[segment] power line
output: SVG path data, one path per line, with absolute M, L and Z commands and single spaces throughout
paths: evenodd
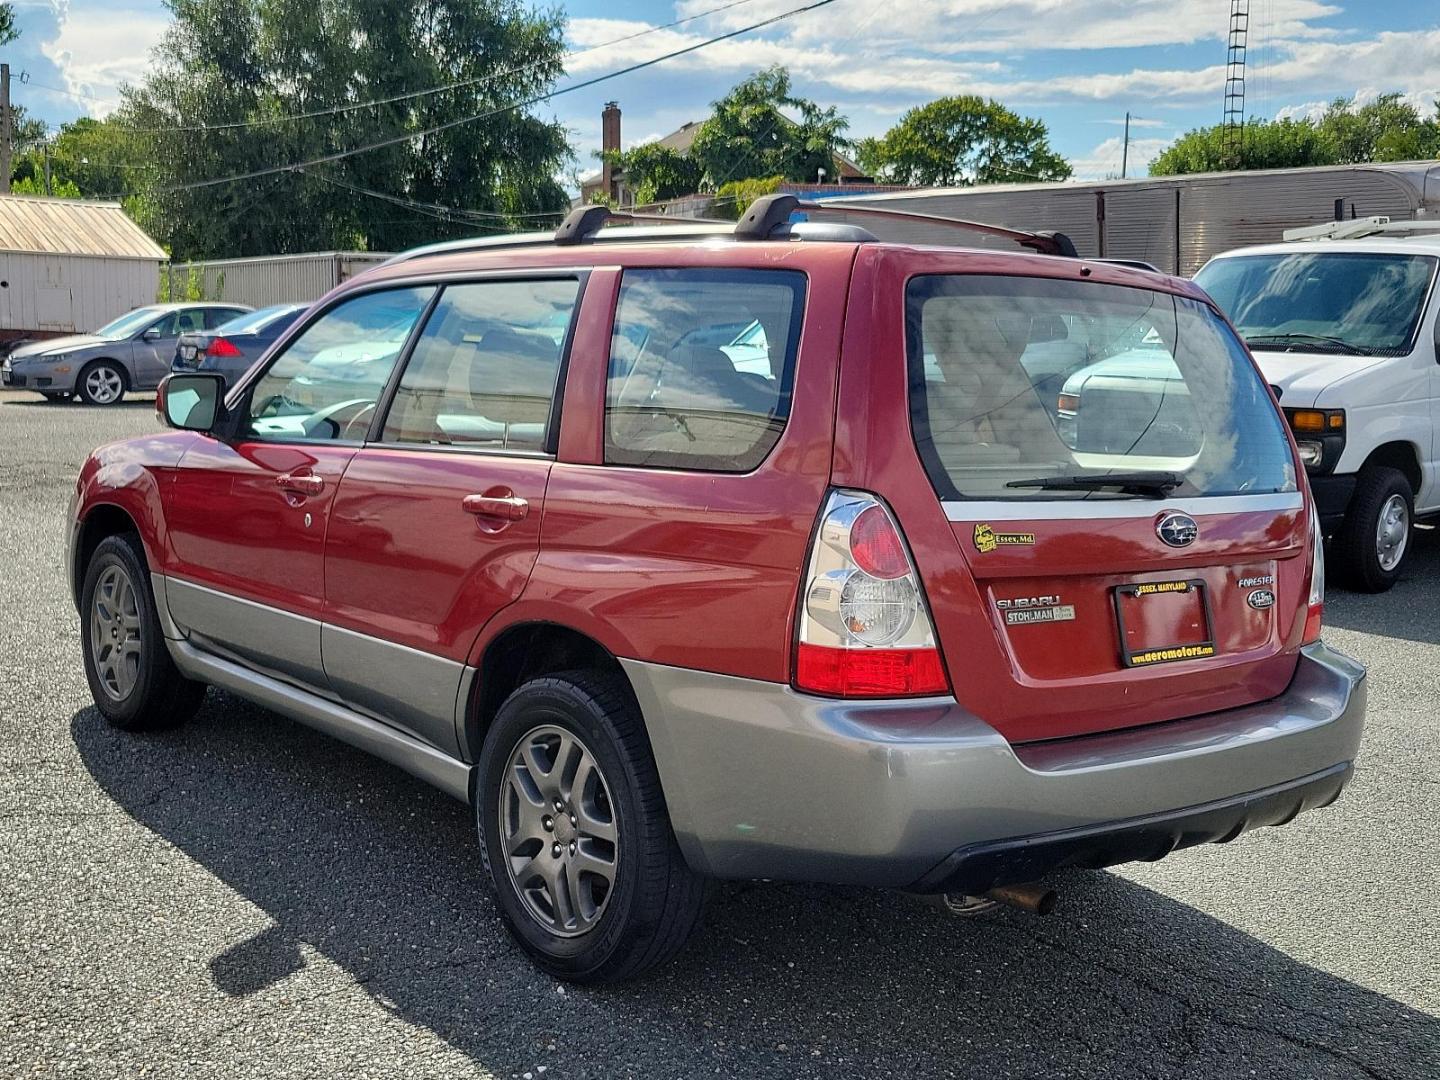
M 321 173 L 300 169 L 301 174 L 327 184 L 369 197 L 444 221 L 470 225 L 479 228 L 508 233 L 509 228 L 475 220 L 479 217 L 503 219 L 508 220 L 511 215 L 481 211 L 476 211 L 400 197 L 349 183 Z M 542 216 L 558 217 L 560 213 L 549 213 Z
M 457 89 L 486 84 L 543 66 L 550 61 L 540 60 L 513 68 L 429 88 L 407 92 L 383 98 L 291 114 L 215 124 L 200 124 L 128 129 L 137 133 L 157 134 L 231 130 L 265 126 L 325 116 L 338 115 L 361 109 L 376 107 L 438 94 Z M 731 0 L 725 4 L 664 24 L 652 26 L 567 53 L 566 60 L 726 11 L 755 0 Z
M 786 11 L 749 25 L 620 69 L 518 102 L 443 123 L 418 131 L 405 133 L 348 150 L 335 152 L 299 162 L 253 170 L 230 176 L 190 182 L 151 189 L 147 194 L 162 195 L 254 179 L 288 171 L 298 171 L 432 135 L 463 125 L 503 113 L 527 107 L 692 53 L 709 46 L 831 4 L 837 0 L 814 0 L 814 2 Z

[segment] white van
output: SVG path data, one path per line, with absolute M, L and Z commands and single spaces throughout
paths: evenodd
M 1440 268 L 1440 222 L 1370 219 L 1288 231 L 1284 243 L 1238 249 L 1213 258 L 1194 278 L 1219 304 L 1245 339 L 1277 395 L 1297 441 L 1336 564 L 1351 586 L 1371 593 L 1389 590 L 1401 573 L 1416 520 L 1440 516 L 1440 369 L 1437 361 L 1436 279 Z

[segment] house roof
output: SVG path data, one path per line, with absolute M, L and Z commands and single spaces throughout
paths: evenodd
M 145 259 L 163 261 L 168 258 L 164 250 L 124 213 L 120 204 L 71 199 L 0 195 L 0 252 Z

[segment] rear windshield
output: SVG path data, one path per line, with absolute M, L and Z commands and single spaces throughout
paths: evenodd
M 1342 252 L 1298 252 L 1291 254 L 1240 256 L 1213 260 L 1195 278 L 1225 312 L 1253 349 L 1260 351 L 1301 351 L 1370 356 L 1400 356 L 1410 352 L 1438 261 L 1431 256 Z
M 1187 497 L 1296 491 L 1296 474 L 1282 422 L 1265 386 L 1233 333 L 1207 305 L 1172 294 L 1087 282 L 967 275 L 935 275 L 914 278 L 907 289 L 907 342 L 914 437 L 932 483 L 942 499 L 1111 499 L 1163 494 Z M 1103 486 L 1099 478 L 1134 474 L 1135 485 Z

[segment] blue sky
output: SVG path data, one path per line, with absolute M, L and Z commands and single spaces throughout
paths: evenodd
M 1117 174 L 1120 166 L 1120 124 L 1126 110 L 1132 111 L 1132 174 L 1180 132 L 1219 120 L 1229 0 L 838 0 L 826 7 L 648 70 L 558 98 L 540 111 L 561 120 L 571 132 L 580 172 L 592 170 L 603 101 L 620 101 L 626 145 L 657 137 L 707 113 L 709 103 L 747 73 L 774 62 L 789 66 L 800 92 L 848 115 L 853 137 L 882 133 L 908 108 L 941 95 L 970 92 L 985 94 L 1048 123 L 1054 144 L 1083 177 Z M 1429 108 L 1440 93 L 1440 5 L 1409 0 L 1251 0 L 1247 112 L 1267 117 L 1308 113 L 1335 96 L 1366 98 L 1394 89 Z M 51 124 L 112 108 L 118 84 L 140 79 L 170 17 L 159 0 L 17 0 L 22 39 L 2 51 L 15 73 L 14 99 Z M 565 4 L 572 55 L 568 79 L 590 78 L 799 5 L 802 0 L 747 0 L 716 15 L 605 48 L 596 44 L 718 6 L 723 0 L 577 0 Z

